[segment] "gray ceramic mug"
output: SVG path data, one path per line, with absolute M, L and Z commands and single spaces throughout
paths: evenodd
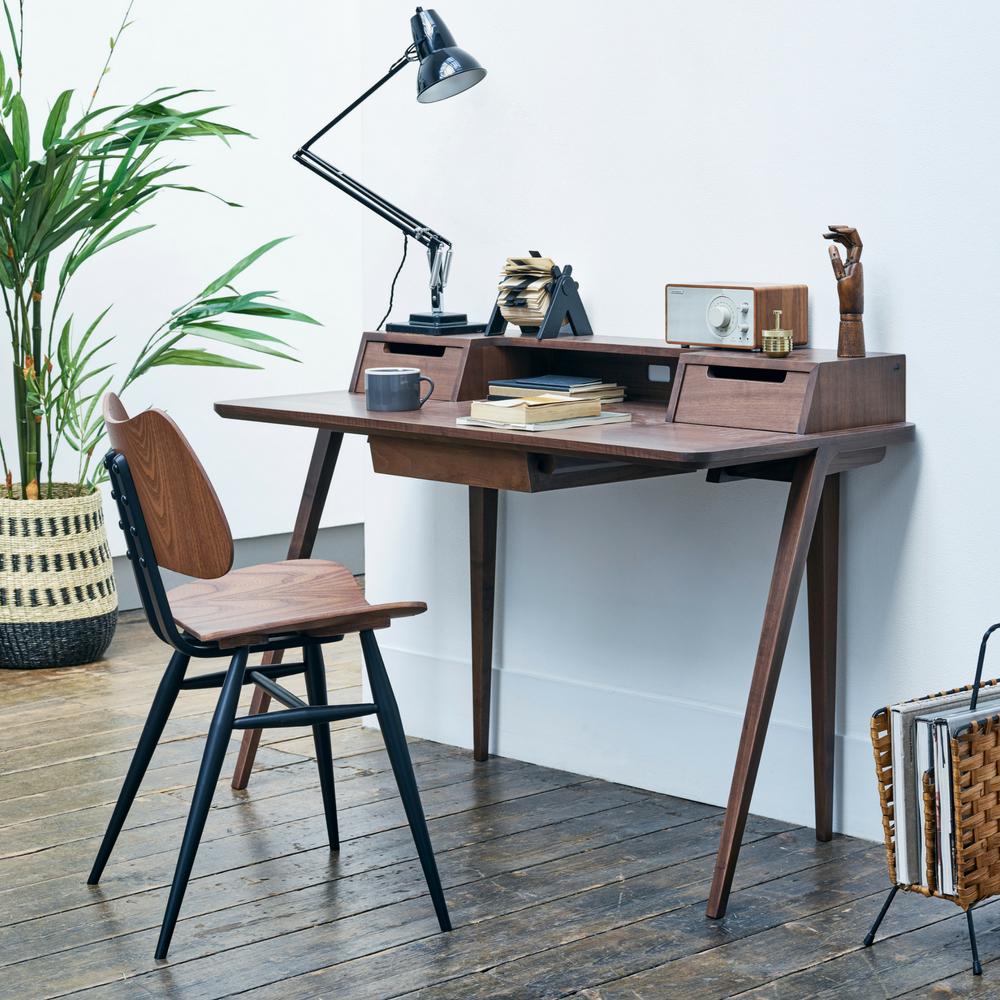
M 384 367 L 365 369 L 366 409 L 374 411 L 407 411 L 419 409 L 430 397 L 434 390 L 434 382 L 428 377 L 422 375 L 419 369 L 403 367 Z M 424 381 L 428 382 L 430 387 L 424 396 L 420 397 L 420 383 Z

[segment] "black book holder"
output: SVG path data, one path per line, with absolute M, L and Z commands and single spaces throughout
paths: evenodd
M 533 336 L 540 340 L 557 338 L 566 327 L 573 336 L 591 336 L 593 331 L 578 291 L 579 285 L 572 277 L 572 265 L 566 265 L 563 269 L 553 265 L 549 305 L 541 325 L 537 327 L 521 326 L 521 336 Z M 508 323 L 502 314 L 498 297 L 485 330 L 485 336 L 496 336 L 505 334 Z M 532 257 L 541 257 L 540 252 L 530 251 Z

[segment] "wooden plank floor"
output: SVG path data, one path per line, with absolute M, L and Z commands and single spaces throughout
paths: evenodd
M 466 751 L 418 740 L 410 743 L 456 931 L 439 935 L 379 735 L 352 722 L 338 725 L 334 740 L 343 847 L 338 857 L 327 850 L 310 737 L 279 729 L 266 734 L 254 780 L 245 794 L 228 787 L 236 743 L 216 797 L 167 963 L 153 961 L 153 950 L 216 691 L 184 692 L 100 887 L 84 883 L 167 653 L 136 615 L 127 615 L 106 661 L 90 668 L 0 674 L 0 996 L 24 1000 L 65 995 L 118 998 L 313 998 L 652 997 L 845 998 L 1000 995 L 1000 907 L 976 910 L 986 976 L 971 978 L 964 920 L 952 905 L 900 893 L 875 949 L 858 946 L 887 889 L 882 847 L 846 837 L 818 845 L 809 829 L 752 816 L 727 919 L 714 923 L 703 916 L 720 828 L 721 809 L 504 759 L 476 765 Z M 359 701 L 360 651 L 355 639 L 327 648 L 331 694 L 345 701 Z

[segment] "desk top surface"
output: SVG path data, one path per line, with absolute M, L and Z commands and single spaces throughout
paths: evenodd
M 632 422 L 549 431 L 525 432 L 458 426 L 454 419 L 469 414 L 471 403 L 430 401 L 419 411 L 379 413 L 367 410 L 364 394 L 336 391 L 217 402 L 214 410 L 225 418 L 316 428 L 340 432 L 445 441 L 453 445 L 470 444 L 536 453 L 607 457 L 640 462 L 666 463 L 700 467 L 722 466 L 798 456 L 830 443 L 842 451 L 874 448 L 913 440 L 914 425 L 904 422 L 805 435 L 666 422 L 666 407 L 664 403 L 643 402 L 616 404 L 614 410 L 631 412 Z

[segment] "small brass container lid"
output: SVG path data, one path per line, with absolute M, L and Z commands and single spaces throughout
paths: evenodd
M 772 358 L 785 358 L 791 353 L 793 346 L 793 331 L 781 328 L 781 316 L 782 310 L 774 310 L 774 328 L 762 330 L 762 350 L 765 355 Z

